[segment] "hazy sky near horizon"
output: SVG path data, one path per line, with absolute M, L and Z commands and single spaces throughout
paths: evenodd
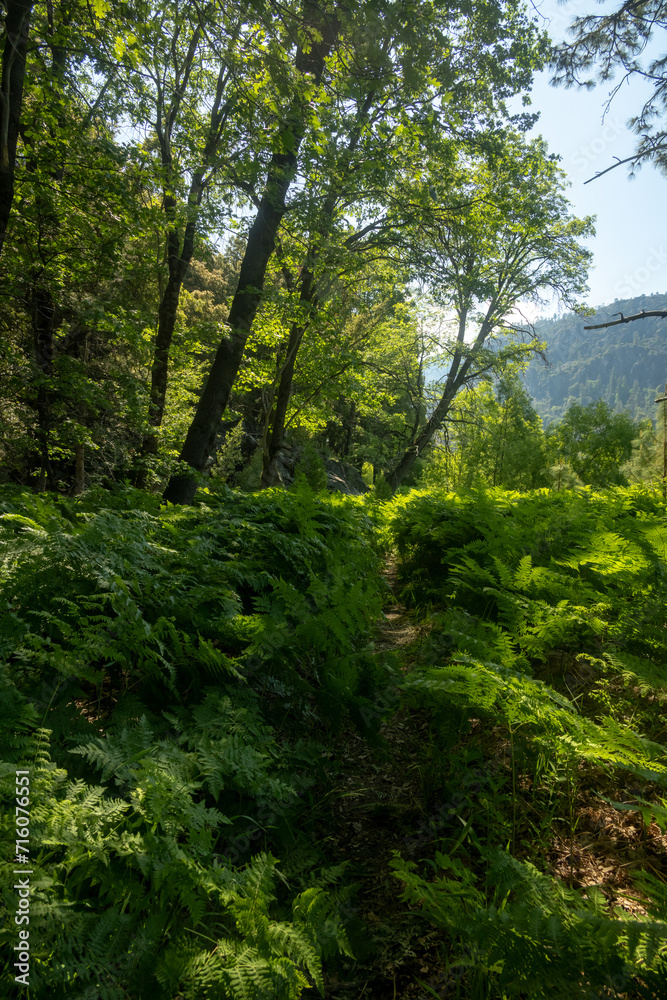
M 635 137 L 626 124 L 631 115 L 637 112 L 650 89 L 641 83 L 624 84 L 605 115 L 606 100 L 613 84 L 600 84 L 592 90 L 555 88 L 548 85 L 551 72 L 537 75 L 531 95 L 532 105 L 528 110 L 540 112 L 540 118 L 533 132 L 546 138 L 550 151 L 558 154 L 571 183 L 567 193 L 576 216 L 595 215 L 597 236 L 588 242 L 595 255 L 589 278 L 588 305 L 600 305 L 636 295 L 667 292 L 667 177 L 645 164 L 631 181 L 628 176 L 628 165 L 622 165 L 588 184 L 583 183 L 615 162 L 614 157 L 625 158 L 634 151 Z M 539 22 L 555 41 L 566 37 L 567 28 L 576 15 L 601 12 L 605 7 L 594 0 L 574 0 L 561 4 L 554 0 L 534 0 Z M 555 306 L 540 310 L 545 315 L 554 314 Z M 664 50 L 664 40 L 658 39 L 660 50 Z

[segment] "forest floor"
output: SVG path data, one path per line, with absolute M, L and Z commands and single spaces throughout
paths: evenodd
M 421 744 L 428 739 L 429 720 L 426 713 L 412 712 L 402 706 L 380 725 L 380 744 L 373 748 L 351 727 L 343 734 L 340 755 L 341 764 L 331 796 L 332 808 L 326 822 L 326 851 L 333 859 L 350 861 L 349 877 L 359 885 L 351 918 L 354 929 L 360 922 L 373 930 L 367 953 L 358 955 L 359 961 L 349 966 L 350 978 L 330 978 L 326 995 L 333 1000 L 352 997 L 359 1000 L 420 1000 L 426 995 L 416 981 L 421 979 L 436 988 L 444 983 L 444 966 L 438 951 L 441 934 L 424 923 L 400 901 L 400 882 L 393 876 L 389 864 L 395 851 L 411 858 L 429 836 L 428 817 L 423 806 Z M 422 631 L 405 607 L 394 599 L 378 624 L 375 646 L 378 653 L 395 653 L 403 670 L 408 670 Z M 396 580 L 396 567 L 390 562 L 385 576 L 393 592 Z
M 400 899 L 401 885 L 389 866 L 395 852 L 411 862 L 434 856 L 443 816 L 424 750 L 432 744 L 430 713 L 401 706 L 381 722 L 378 745 L 372 746 L 351 727 L 341 734 L 339 763 L 321 831 L 322 848 L 334 862 L 349 861 L 348 877 L 359 886 L 349 916 L 357 961 L 349 963 L 348 973 L 328 978 L 326 993 L 329 1000 L 426 1000 L 458 996 L 456 978 L 449 973 L 442 947 L 442 934 Z M 646 900 L 631 882 L 633 871 L 650 871 L 667 882 L 667 838 L 654 823 L 647 830 L 637 812 L 620 812 L 603 799 L 627 801 L 644 790 L 619 786 L 618 778 L 600 768 L 580 767 L 570 793 L 571 817 L 555 815 L 555 806 L 521 774 L 516 779 L 512 844 L 506 844 L 515 856 L 535 862 L 564 884 L 580 889 L 595 886 L 603 892 L 611 909 L 618 907 L 635 917 L 645 913 Z M 403 673 L 420 660 L 421 647 L 430 629 L 394 597 L 377 626 L 376 649 L 381 654 L 394 654 Z M 511 784 L 512 766 L 511 747 L 506 731 L 472 719 L 470 732 L 459 741 L 482 749 L 488 766 L 507 784 Z M 391 591 L 396 592 L 396 565 L 389 561 L 385 574 Z M 366 944 L 360 948 L 353 931 L 358 930 Z M 557 676 L 548 681 L 558 688 Z

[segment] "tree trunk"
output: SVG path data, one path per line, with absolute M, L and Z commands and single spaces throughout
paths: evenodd
M 158 309 L 158 327 L 152 363 L 148 423 L 152 429 L 144 435 L 139 460 L 158 455 L 158 431 L 163 421 L 168 383 L 169 354 L 175 328 L 182 284 L 193 254 L 196 225 L 196 216 L 187 222 L 182 250 L 177 230 L 170 231 L 168 238 L 168 281 Z M 134 485 L 143 489 L 146 485 L 148 470 L 144 462 L 137 471 Z M 200 190 L 193 195 L 198 209 L 203 188 L 200 183 Z
M 463 308 L 459 317 L 459 330 L 452 362 L 443 393 L 433 413 L 420 432 L 414 435 L 412 443 L 408 446 L 395 467 L 386 477 L 392 493 L 395 492 L 411 472 L 417 459 L 429 446 L 435 433 L 440 429 L 451 407 L 456 395 L 465 383 L 474 378 L 475 374 L 470 371 L 475 358 L 483 346 L 492 328 L 488 317 L 492 316 L 493 302 L 489 309 L 474 343 L 468 351 L 463 351 L 468 309 Z
M 51 392 L 46 382 L 52 374 L 53 351 L 53 338 L 55 323 L 55 307 L 49 291 L 45 289 L 35 289 L 33 293 L 32 316 L 35 361 L 38 369 L 38 382 L 36 400 L 38 449 L 40 466 L 39 490 L 56 490 L 56 483 L 50 459 L 49 442 L 51 426 Z
M 411 472 L 418 457 L 428 448 L 434 435 L 442 424 L 450 408 L 458 388 L 449 393 L 445 392 L 432 416 L 422 430 L 417 436 L 413 444 L 407 447 L 396 466 L 387 477 L 387 481 L 393 494 Z
M 34 0 L 8 0 L 6 4 L 5 35 L 0 86 L 0 251 L 1 255 L 13 200 L 16 155 L 22 104 L 30 19 Z
M 292 391 L 292 385 L 296 359 L 301 342 L 307 326 L 307 321 L 293 323 L 290 332 L 285 360 L 281 373 L 274 406 L 272 424 L 269 439 L 263 455 L 263 468 L 261 482 L 263 488 L 279 485 L 281 479 L 277 466 L 277 462 L 284 443 L 287 412 Z M 304 267 L 301 279 L 300 304 L 304 307 L 312 306 L 315 298 L 315 289 L 314 274 L 310 267 Z
M 286 208 L 286 197 L 296 170 L 298 152 L 306 127 L 305 115 L 306 103 L 298 96 L 288 111 L 279 138 L 279 149 L 272 156 L 265 187 L 256 217 L 250 230 L 236 290 L 228 319 L 231 335 L 220 343 L 180 455 L 180 460 L 197 472 L 203 472 L 214 450 L 223 413 L 228 404 L 250 331 L 261 300 L 268 263 L 274 251 L 278 229 Z M 296 58 L 296 70 L 313 75 L 316 84 L 320 81 L 328 54 L 339 29 L 337 17 L 328 18 L 324 12 L 315 10 L 307 3 L 310 27 L 316 29 L 306 46 L 299 48 Z M 164 494 L 165 500 L 174 503 L 191 503 L 197 488 L 197 476 L 192 474 L 179 474 L 171 477 Z
M 273 412 L 270 436 L 263 454 L 263 468 L 261 484 L 264 488 L 279 485 L 281 479 L 277 466 L 278 456 L 284 444 L 287 410 L 291 396 L 294 371 L 298 352 L 309 321 L 292 324 L 289 337 L 285 362 L 282 369 Z M 301 274 L 300 304 L 311 316 L 317 305 L 317 293 L 314 271 L 318 251 L 314 246 L 309 253 Z M 350 160 L 360 140 L 363 126 L 374 100 L 376 91 L 372 90 L 366 97 L 359 111 L 357 121 L 351 133 L 348 144 L 340 160 L 336 173 L 343 178 L 349 168 Z M 331 230 L 336 205 L 342 185 L 338 182 L 330 187 L 322 208 L 319 237 L 324 238 Z

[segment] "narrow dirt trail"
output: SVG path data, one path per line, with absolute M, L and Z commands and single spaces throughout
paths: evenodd
M 427 995 L 416 983 L 417 978 L 434 983 L 441 980 L 442 972 L 437 954 L 438 936 L 400 901 L 401 884 L 392 874 L 390 863 L 395 852 L 412 859 L 428 835 L 428 817 L 424 812 L 419 748 L 427 737 L 428 722 L 424 714 L 398 707 L 398 692 L 377 706 L 378 716 L 387 715 L 380 725 L 377 746 L 372 746 L 351 728 L 342 736 L 340 757 L 342 764 L 332 793 L 331 824 L 328 833 L 328 851 L 334 858 L 349 861 L 348 875 L 359 887 L 350 913 L 352 936 L 365 925 L 364 940 L 355 942 L 359 961 L 349 966 L 349 977 L 330 979 L 326 996 L 332 1000 L 353 997 L 357 1000 L 426 1000 Z M 377 654 L 393 657 L 401 670 L 408 670 L 412 650 L 420 637 L 420 630 L 405 607 L 395 599 L 386 605 L 383 618 L 378 622 L 375 643 Z M 396 566 L 389 561 L 385 574 L 392 594 L 396 592 Z
M 335 861 L 349 861 L 348 880 L 359 886 L 348 913 L 351 941 L 358 960 L 327 981 L 326 1000 L 424 1000 L 452 996 L 456 988 L 442 956 L 443 933 L 421 918 L 419 906 L 411 908 L 401 901 L 401 884 L 392 873 L 391 862 L 396 853 L 414 862 L 433 856 L 434 840 L 442 839 L 433 823 L 434 797 L 427 750 L 433 739 L 429 712 L 407 709 L 396 688 L 377 707 L 379 738 L 375 747 L 351 728 L 341 735 L 325 836 L 327 854 Z M 513 750 L 506 726 L 488 717 L 472 718 L 470 729 L 460 742 L 480 755 L 494 778 L 494 823 L 511 832 L 515 858 L 535 863 L 539 851 L 538 867 L 564 885 L 584 890 L 595 885 L 606 898 L 611 912 L 615 906 L 635 918 L 645 916 L 647 901 L 633 883 L 633 873 L 648 869 L 663 880 L 667 871 L 667 836 L 653 823 L 647 829 L 632 812 L 618 813 L 611 800 L 629 799 L 643 792 L 629 777 L 590 766 L 577 768 L 571 781 L 571 819 L 566 817 L 569 791 L 536 783 L 530 767 L 513 778 Z M 430 630 L 393 596 L 376 626 L 376 654 L 391 658 L 403 674 L 422 662 L 422 646 Z M 398 594 L 396 564 L 389 560 L 385 573 L 391 594 Z M 557 685 L 558 675 L 547 679 Z
M 398 589 L 398 574 L 396 562 L 393 558 L 389 558 L 385 565 L 384 576 L 392 596 L 384 610 L 384 617 L 377 622 L 375 644 L 377 652 L 395 652 L 399 655 L 406 652 L 406 648 L 417 641 L 420 635 L 420 629 L 414 622 L 413 617 L 405 606 L 397 597 Z

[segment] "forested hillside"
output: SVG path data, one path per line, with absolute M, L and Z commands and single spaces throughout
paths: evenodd
M 589 404 L 597 399 L 603 399 L 616 413 L 625 410 L 635 420 L 656 419 L 655 398 L 663 393 L 667 377 L 667 319 L 653 317 L 600 330 L 586 331 L 584 327 L 636 314 L 644 310 L 667 310 L 667 294 L 617 300 L 612 304 L 598 308 L 593 316 L 584 318 L 571 312 L 559 318 L 537 321 L 536 328 L 538 335 L 547 345 L 548 367 L 538 359 L 532 361 L 526 372 L 526 386 L 538 412 L 546 422 L 560 418 L 571 403 Z

